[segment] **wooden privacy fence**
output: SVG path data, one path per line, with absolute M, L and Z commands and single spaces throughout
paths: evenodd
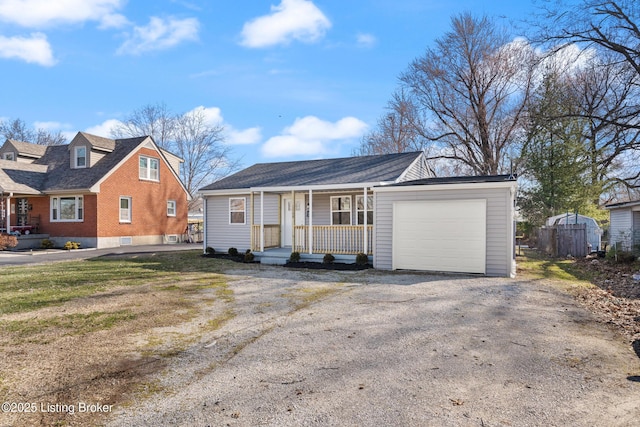
M 570 255 L 574 257 L 585 257 L 589 252 L 587 237 L 587 228 L 586 224 L 568 224 L 566 225 L 561 225 L 541 227 L 538 231 L 538 248 L 544 251 L 551 256 L 566 257 Z

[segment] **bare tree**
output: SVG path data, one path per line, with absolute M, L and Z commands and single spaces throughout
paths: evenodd
M 534 23 L 540 31 L 533 37 L 536 42 L 547 46 L 554 52 L 569 44 L 577 44 L 586 52 L 593 50 L 599 52 L 599 57 L 607 61 L 605 65 L 616 65 L 622 67 L 627 66 L 635 76 L 633 85 L 637 91 L 640 81 L 640 7 L 637 0 L 585 0 L 569 3 L 564 0 L 544 0 L 542 4 L 542 13 Z M 640 129 L 640 102 L 637 98 L 635 102 L 627 103 L 623 108 L 617 106 L 617 114 L 612 118 L 599 109 L 594 116 L 597 120 L 614 124 L 625 128 Z
M 122 124 L 111 130 L 111 137 L 116 138 L 147 136 L 152 136 L 155 142 L 162 148 L 176 155 L 184 160 L 179 172 L 179 176 L 191 195 L 195 196 L 198 189 L 212 181 L 224 177 L 238 168 L 238 162 L 231 159 L 231 147 L 225 144 L 224 127 L 220 124 L 213 124 L 209 122 L 203 109 L 198 109 L 182 114 L 173 114 L 165 104 L 149 104 L 134 111 Z M 189 206 L 190 210 L 199 203 L 194 198 Z
M 147 104 L 146 105 L 134 111 L 119 125 L 111 130 L 111 136 L 114 138 L 121 138 L 145 136 L 152 136 L 158 146 L 165 149 L 171 144 L 172 134 L 176 125 L 177 118 L 168 108 L 165 103 Z
M 15 119 L 6 123 L 4 122 L 0 122 L 0 134 L 2 134 L 5 139 L 11 139 L 19 141 L 28 142 L 40 145 L 58 145 L 66 143 L 66 139 L 60 131 L 53 133 L 47 130 L 41 128 L 35 129 L 30 128 L 20 119 Z
M 517 143 L 522 138 L 526 103 L 532 87 L 534 64 L 534 54 L 526 43 L 517 41 L 509 43 L 508 37 L 487 18 L 475 18 L 468 13 L 452 18 L 452 29 L 421 57 L 415 60 L 401 77 L 401 82 L 410 92 L 412 99 L 422 116 L 417 130 L 433 148 L 434 158 L 447 159 L 461 163 L 474 174 L 496 174 L 510 169 L 510 158 L 518 148 Z
M 189 192 L 194 196 L 198 189 L 210 182 L 222 178 L 238 168 L 238 162 L 230 159 L 231 148 L 224 143 L 224 127 L 219 124 L 213 125 L 209 123 L 203 110 L 197 109 L 177 117 L 173 133 L 171 146 L 175 154 L 184 159 L 184 165 L 181 169 L 180 175 Z
M 378 121 L 376 129 L 364 136 L 358 149 L 353 152 L 354 155 L 369 155 L 399 153 L 410 151 L 417 151 L 422 150 L 424 142 L 419 130 L 420 126 L 419 122 L 420 118 L 416 107 L 402 88 L 392 96 L 393 97 L 387 107 L 388 112 L 381 117 Z

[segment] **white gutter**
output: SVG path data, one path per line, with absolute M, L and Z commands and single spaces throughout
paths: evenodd
M 505 181 L 503 182 L 470 182 L 458 183 L 452 182 L 444 184 L 425 184 L 403 185 L 394 186 L 376 187 L 373 188 L 374 193 L 395 192 L 406 192 L 415 191 L 419 189 L 433 191 L 450 190 L 454 188 L 457 190 L 463 189 L 477 189 L 481 188 L 485 189 L 500 188 L 508 188 L 517 186 L 517 181 Z

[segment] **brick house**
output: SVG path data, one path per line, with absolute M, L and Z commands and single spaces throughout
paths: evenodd
M 114 140 L 79 132 L 68 145 L 46 146 L 11 140 L 7 140 L 0 149 L 0 232 L 21 232 L 19 240 L 38 237 L 38 241 L 47 236 L 59 247 L 67 241 L 77 241 L 84 247 L 101 248 L 134 245 L 172 243 L 182 241 L 187 224 L 189 193 L 179 177 L 180 158 L 158 147 L 150 136 Z

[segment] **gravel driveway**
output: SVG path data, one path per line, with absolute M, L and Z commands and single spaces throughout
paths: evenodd
M 257 266 L 253 269 L 229 272 L 235 319 L 183 352 L 157 380 L 165 391 L 126 408 L 114 408 L 110 425 L 257 426 L 549 426 L 637 425 L 640 418 L 640 360 L 607 325 L 599 324 L 570 297 L 539 283 L 510 279 L 375 272 L 309 272 Z

